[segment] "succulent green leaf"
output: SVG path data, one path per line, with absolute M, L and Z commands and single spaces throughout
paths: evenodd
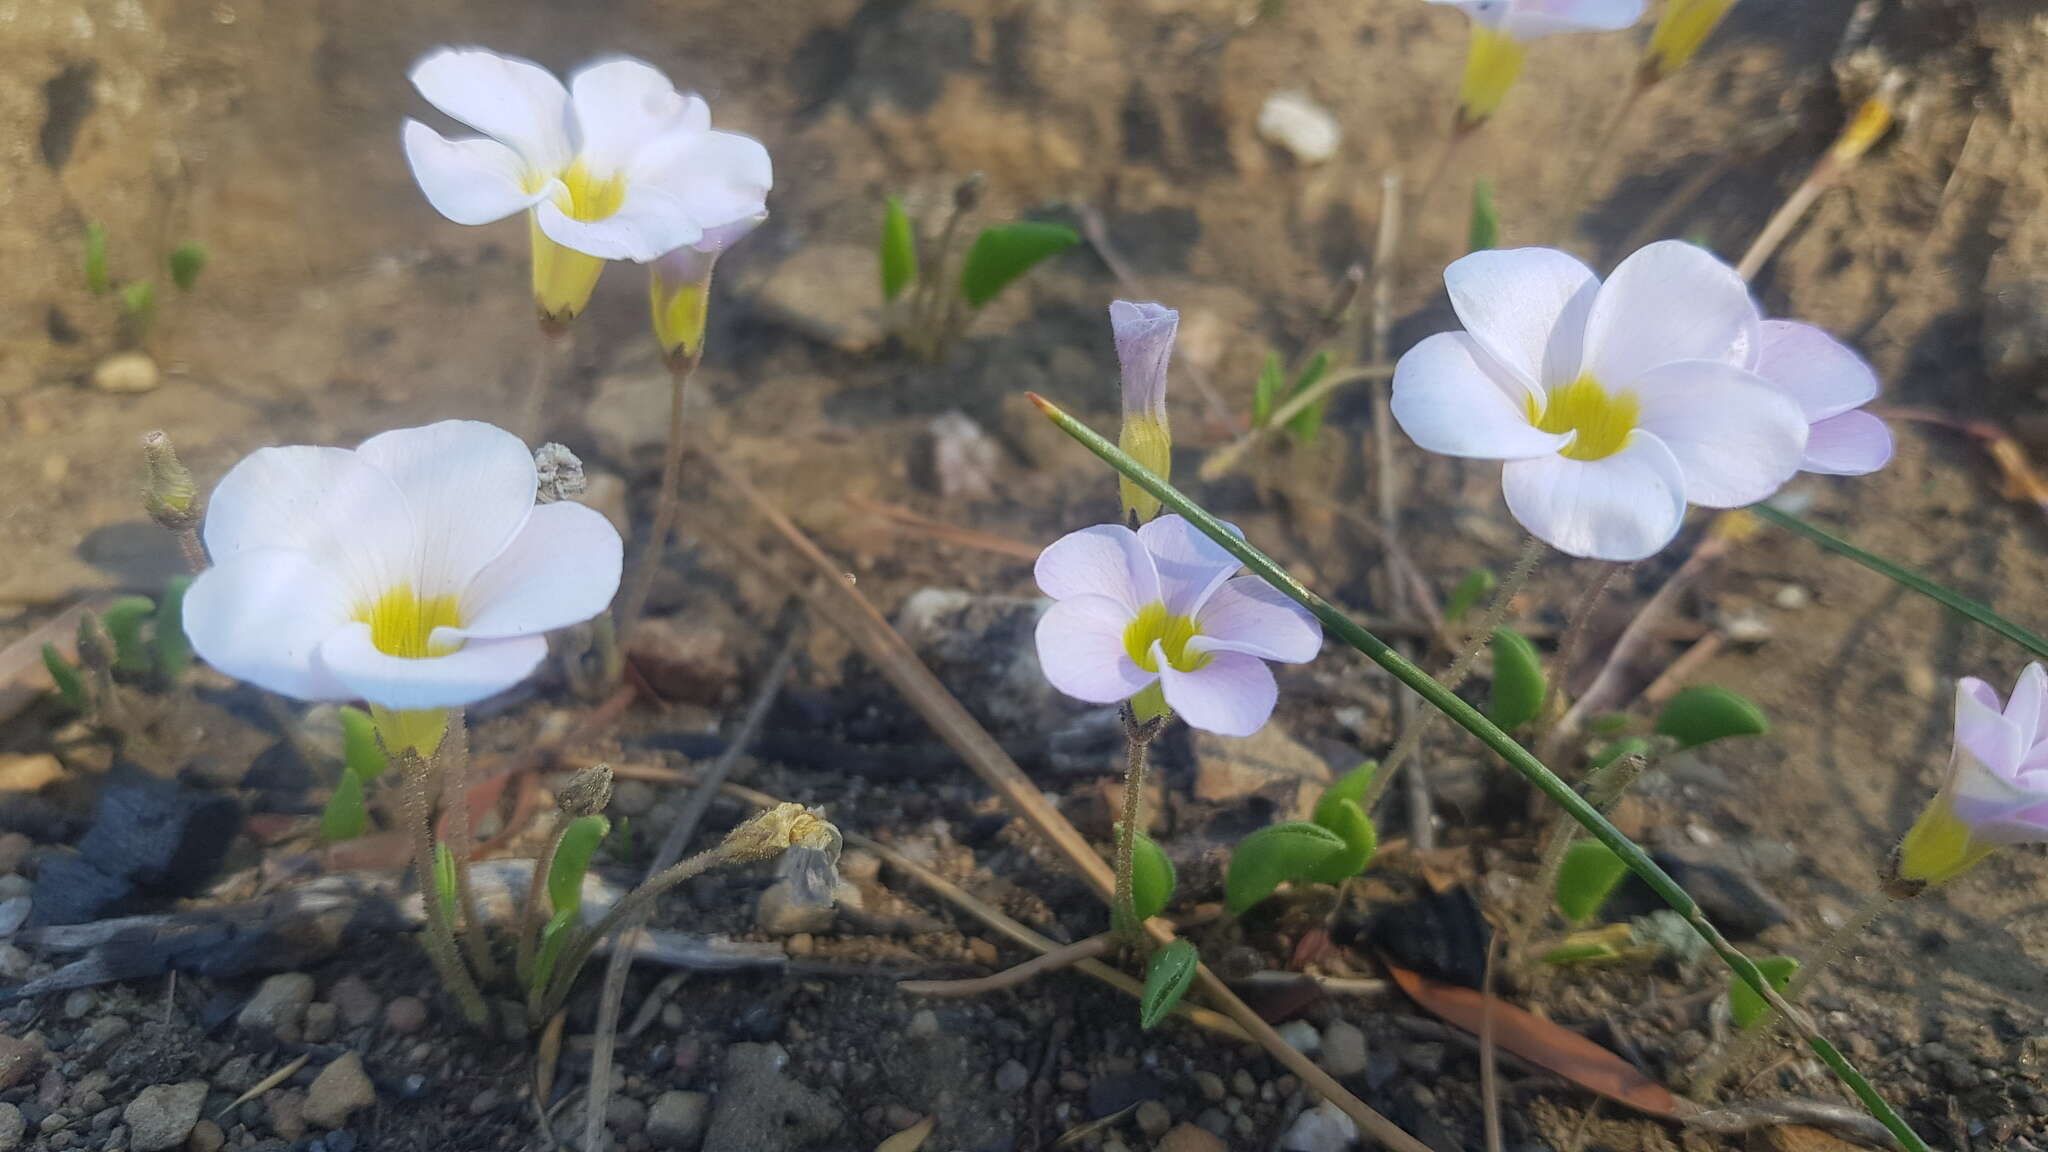
M 1140 923 L 1160 913 L 1170 901 L 1177 883 L 1176 871 L 1170 860 L 1149 836 L 1139 832 L 1133 846 L 1132 896 L 1135 913 Z
M 1731 1018 L 1739 1029 L 1748 1029 L 1766 1016 L 1770 1010 L 1768 1002 L 1755 990 L 1739 979 L 1731 977 L 1729 1000 Z M 1776 991 L 1782 993 L 1799 970 L 1801 965 L 1795 958 L 1784 956 L 1757 957 L 1755 964 Z
M 376 779 L 388 766 L 388 759 L 378 737 L 374 719 L 366 712 L 352 706 L 344 706 L 339 709 L 339 717 L 342 729 L 344 760 L 348 772 L 366 783 Z
M 445 842 L 436 842 L 434 849 L 434 880 L 439 910 L 446 923 L 452 927 L 456 921 L 457 893 L 457 877 L 456 864 L 452 852 Z
M 1568 850 L 1557 876 L 1555 891 L 1558 907 L 1568 921 L 1576 925 L 1584 923 L 1596 915 L 1627 871 L 1627 867 L 1611 849 L 1598 840 L 1576 840 Z
M 1365 871 L 1377 849 L 1376 831 L 1368 815 L 1356 800 L 1340 797 L 1333 800 L 1327 796 L 1316 806 L 1317 825 L 1336 833 L 1344 842 L 1344 850 L 1331 855 L 1309 873 L 1309 878 L 1320 883 L 1338 884 Z
M 109 270 L 107 233 L 104 224 L 92 220 L 85 225 L 83 270 L 84 282 L 89 291 L 95 295 L 104 295 L 110 290 L 111 282 Z
M 1288 430 L 1303 444 L 1312 444 L 1321 428 L 1328 399 L 1327 395 L 1322 399 L 1305 407 L 1289 421 Z M 1306 391 L 1320 381 L 1327 371 L 1330 361 L 1328 351 L 1317 351 L 1297 378 L 1289 394 L 1290 399 Z
M 1727 737 L 1765 734 L 1769 729 L 1768 719 L 1754 703 L 1737 693 L 1716 686 L 1700 685 L 1683 689 L 1667 703 L 1657 719 L 1656 732 L 1673 738 L 1681 748 L 1689 748 Z
M 1468 571 L 1453 588 L 1446 600 L 1443 611 L 1446 621 L 1453 624 L 1460 624 L 1475 606 L 1491 595 L 1498 585 L 1498 579 L 1495 573 L 1484 567 L 1477 567 Z
M 175 682 L 191 664 L 193 652 L 182 623 L 183 602 L 193 578 L 181 575 L 170 579 L 157 606 L 151 637 L 156 673 L 167 684 Z
M 151 652 L 142 635 L 142 624 L 156 613 L 156 604 L 147 597 L 127 596 L 117 600 L 102 612 L 101 620 L 114 646 L 114 669 L 124 675 L 146 675 L 152 670 L 153 662 Z
M 1511 629 L 1499 627 L 1492 635 L 1491 644 L 1494 660 L 1494 675 L 1489 718 L 1502 729 L 1511 731 L 1535 720 L 1541 710 L 1546 691 L 1546 678 L 1538 652 L 1527 639 Z
M 565 831 L 550 865 L 547 885 L 551 904 L 558 914 L 564 911 L 574 912 L 580 908 L 583 880 L 595 851 L 609 831 L 610 821 L 602 815 L 587 815 L 574 820 Z
M 564 909 L 555 913 L 543 928 L 540 945 L 529 980 L 530 995 L 534 995 L 548 987 L 566 940 L 571 935 L 570 928 L 577 915 L 575 909 Z
M 1312 815 L 1313 822 L 1341 834 L 1339 823 L 1343 818 L 1337 811 L 1338 804 L 1346 800 L 1360 805 L 1379 770 L 1379 761 L 1366 760 L 1333 782 L 1320 797 Z
M 125 283 L 120 290 L 121 311 L 124 315 L 146 321 L 154 312 L 156 300 L 154 282 L 146 278 Z
M 1034 221 L 1021 221 L 986 229 L 978 236 L 968 252 L 961 275 L 961 295 L 970 306 L 980 308 L 1038 263 L 1072 246 L 1080 239 L 1075 232 L 1061 225 Z
M 1285 384 L 1284 368 L 1277 352 L 1269 350 L 1255 385 L 1252 424 L 1254 428 L 1263 428 L 1268 423 L 1273 409 Z
M 1468 251 L 1480 251 L 1499 247 L 1500 227 L 1491 182 L 1482 178 L 1474 183 L 1468 237 Z
M 355 773 L 345 770 L 322 812 L 320 830 L 322 842 L 334 843 L 361 837 L 369 825 L 362 781 Z
M 168 256 L 168 266 L 171 279 L 180 292 L 190 292 L 208 261 L 208 254 L 205 248 L 195 243 L 186 243 L 173 250 Z
M 90 698 L 76 666 L 64 658 L 53 643 L 46 642 L 42 647 L 41 653 L 43 661 L 60 697 L 69 708 L 80 713 L 88 712 L 90 706 Z
M 1146 979 L 1140 1006 L 1140 1022 L 1143 1029 L 1150 1030 L 1168 1015 L 1184 996 L 1194 979 L 1200 963 L 1198 949 L 1189 941 L 1177 939 L 1156 950 L 1148 962 Z
M 890 196 L 886 202 L 879 252 L 883 298 L 885 302 L 894 301 L 915 278 L 917 269 L 916 242 L 910 220 L 899 198 Z
M 1288 822 L 1265 827 L 1246 836 L 1234 849 L 1226 874 L 1226 908 L 1231 915 L 1240 915 L 1270 894 L 1282 883 L 1309 880 L 1326 862 L 1346 849 L 1345 840 L 1335 832 L 1311 822 Z

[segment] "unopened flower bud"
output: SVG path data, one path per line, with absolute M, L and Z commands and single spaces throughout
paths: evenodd
M 1121 369 L 1123 418 L 1118 447 L 1161 478 L 1170 478 L 1172 440 L 1166 405 L 1168 366 L 1177 332 L 1178 312 L 1159 304 L 1116 301 L 1109 308 L 1115 346 Z M 1127 520 L 1141 524 L 1158 514 L 1160 501 L 1125 477 L 1118 482 Z
M 673 250 L 650 264 L 650 314 L 657 339 L 671 362 L 690 356 L 701 350 L 707 319 L 709 286 L 715 263 L 723 252 L 747 236 L 766 219 L 766 212 L 706 230 L 696 243 Z
M 557 442 L 547 442 L 534 452 L 536 472 L 536 503 L 546 504 L 579 496 L 586 490 L 587 483 L 582 462 L 571 449 Z
M 792 803 L 784 803 L 759 814 L 738 826 L 726 837 L 723 846 L 731 857 L 738 860 L 757 860 L 770 858 L 792 848 L 800 848 L 824 855 L 836 862 L 841 841 L 840 833 L 820 811 Z
M 613 791 L 613 771 L 608 763 L 600 763 L 576 773 L 557 793 L 557 807 L 560 812 L 571 819 L 600 814 L 608 807 Z
M 168 435 L 160 429 L 146 433 L 142 439 L 145 479 L 142 495 L 143 506 L 152 519 L 168 529 L 177 530 L 187 527 L 198 520 L 198 495 L 192 475 L 179 459 Z
M 1655 83 L 1677 71 L 1693 57 L 1737 0 L 1668 0 L 1655 27 L 1639 69 L 1639 83 L 1646 85 Z

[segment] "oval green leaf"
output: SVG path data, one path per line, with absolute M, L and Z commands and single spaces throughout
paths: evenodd
M 1252 421 L 1253 428 L 1264 428 L 1268 422 L 1272 410 L 1284 385 L 1284 370 L 1278 352 L 1269 351 L 1255 384 Z
M 373 718 L 366 712 L 352 706 L 344 706 L 339 709 L 339 717 L 342 729 L 344 760 L 348 773 L 367 783 L 377 778 L 388 766 L 388 760 L 379 739 Z
M 1176 939 L 1155 951 L 1148 963 L 1146 980 L 1140 1005 L 1140 1020 L 1142 1029 L 1149 1030 L 1158 1024 L 1181 1000 L 1192 983 L 1199 966 L 1199 954 L 1196 946 L 1186 940 Z
M 1288 430 L 1300 443 L 1309 444 L 1313 442 L 1321 428 L 1328 399 L 1326 394 L 1322 399 L 1304 408 L 1289 421 Z M 1290 399 L 1315 386 L 1325 374 L 1330 362 L 1329 352 L 1318 350 L 1297 378 L 1289 395 Z
M 452 852 L 445 842 L 437 842 L 434 847 L 434 881 L 436 889 L 439 911 L 445 922 L 452 928 L 456 922 L 457 886 L 456 864 Z
M 1731 1018 L 1739 1029 L 1747 1029 L 1765 1017 L 1771 1008 L 1761 995 L 1738 977 L 1731 976 L 1729 1003 Z M 1755 964 L 1774 989 L 1782 993 L 1800 968 L 1799 961 L 1786 955 L 1756 958 Z
M 367 814 L 361 779 L 354 772 L 343 771 L 338 784 L 322 812 L 320 830 L 321 840 L 327 844 L 358 838 L 367 830 Z
M 141 596 L 126 596 L 117 600 L 102 612 L 101 621 L 114 645 L 114 669 L 120 673 L 134 675 L 146 675 L 153 666 L 151 653 L 142 636 L 142 623 L 156 613 L 156 604 L 148 598 Z
M 1333 854 L 1311 871 L 1309 878 L 1320 883 L 1338 884 L 1364 871 L 1378 848 L 1376 831 L 1368 816 L 1356 800 L 1339 796 L 1333 803 L 1327 795 L 1317 806 L 1317 825 L 1334 832 L 1345 842 L 1343 851 Z
M 1139 833 L 1133 846 L 1132 897 L 1135 912 L 1140 923 L 1159 914 L 1170 900 L 1177 883 L 1176 871 L 1170 860 L 1150 837 Z
M 1241 840 L 1233 852 L 1226 876 L 1226 908 L 1231 915 L 1239 915 L 1272 893 L 1281 883 L 1307 880 L 1331 858 L 1346 849 L 1345 841 L 1335 832 L 1311 822 L 1287 822 L 1257 830 Z
M 1477 567 L 1468 571 L 1453 588 L 1445 601 L 1443 611 L 1446 621 L 1453 624 L 1460 624 L 1475 606 L 1491 595 L 1498 585 L 1498 579 L 1495 573 L 1484 567 Z
M 1494 675 L 1489 718 L 1502 729 L 1511 731 L 1535 720 L 1540 712 L 1546 691 L 1546 678 L 1538 652 L 1527 639 L 1511 629 L 1499 628 L 1494 631 L 1490 642 L 1494 659 Z
M 1728 737 L 1766 734 L 1769 729 L 1768 718 L 1754 703 L 1737 693 L 1716 686 L 1702 685 L 1683 689 L 1667 703 L 1657 720 L 1656 731 L 1673 739 L 1683 748 L 1690 748 Z
M 1555 892 L 1558 906 L 1568 921 L 1576 925 L 1586 922 L 1596 915 L 1627 871 L 1627 867 L 1612 850 L 1598 840 L 1576 840 L 1568 850 L 1557 876 Z
M 65 659 L 53 643 L 46 642 L 41 649 L 42 659 L 60 697 L 68 707 L 77 712 L 83 713 L 89 710 L 90 702 L 84 683 L 75 666 Z
M 182 623 L 183 602 L 193 578 L 180 575 L 169 580 L 157 608 L 152 630 L 152 643 L 156 673 L 167 683 L 175 681 L 190 665 L 193 653 Z
M 208 256 L 206 249 L 195 243 L 186 243 L 173 250 L 168 257 L 168 268 L 172 281 L 180 292 L 189 292 L 195 285 L 198 277 L 207 264 Z
M 1348 800 L 1359 805 L 1379 770 L 1379 761 L 1367 760 L 1334 781 L 1320 797 L 1312 816 L 1314 823 L 1342 834 L 1341 822 L 1344 818 L 1338 810 L 1340 802 Z
M 879 252 L 882 289 L 885 302 L 894 301 L 916 276 L 916 242 L 910 221 L 899 198 L 889 197 L 886 202 Z
M 583 880 L 595 851 L 609 831 L 610 823 L 603 815 L 587 815 L 574 820 L 564 832 L 549 867 L 548 892 L 552 906 L 558 915 L 564 911 L 573 912 L 580 908 Z
M 961 277 L 961 295 L 970 306 L 980 308 L 1038 263 L 1072 246 L 1080 239 L 1075 232 L 1061 225 L 1034 221 L 1021 221 L 986 229 L 978 236 L 967 254 Z

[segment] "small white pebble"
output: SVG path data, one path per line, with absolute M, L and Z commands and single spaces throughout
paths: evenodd
M 1304 164 L 1319 164 L 1335 156 L 1341 138 L 1341 129 L 1333 115 L 1301 91 L 1282 91 L 1270 95 L 1261 107 L 1257 122 L 1257 130 L 1262 138 L 1287 150 Z

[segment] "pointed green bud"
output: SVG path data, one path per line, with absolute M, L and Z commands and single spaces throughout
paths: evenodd
M 1123 419 L 1118 447 L 1161 478 L 1170 478 L 1172 440 L 1166 405 L 1168 366 L 1177 332 L 1178 312 L 1156 303 L 1136 303 L 1119 300 L 1110 305 L 1112 331 L 1121 370 Z M 1148 521 L 1159 513 L 1159 501 L 1125 477 L 1119 484 L 1126 520 L 1134 524 Z

